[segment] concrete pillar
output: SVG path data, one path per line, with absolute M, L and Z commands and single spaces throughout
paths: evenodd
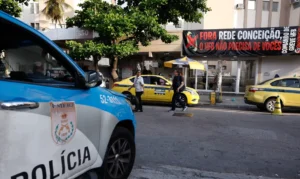
M 268 26 L 271 27 L 272 25 L 272 16 L 273 4 L 273 0 L 270 0 L 270 5 L 268 19 Z
M 281 3 L 280 14 L 280 19 L 279 26 L 289 26 L 289 24 L 290 12 L 292 7 L 290 3 L 292 1 L 281 0 L 280 5 Z M 300 17 L 299 19 L 299 24 L 300 22 Z
M 197 91 L 198 76 L 197 78 L 198 74 L 198 70 L 195 70 L 195 88 Z
M 262 81 L 262 59 L 261 56 L 258 60 L 258 74 L 257 77 L 258 75 L 257 79 L 258 77 L 257 83 L 263 82 Z
M 263 4 L 263 0 L 257 0 L 256 3 L 256 10 L 255 23 L 255 27 L 256 27 L 260 28 L 261 26 L 262 18 Z
M 258 83 L 259 69 L 259 60 L 257 60 L 259 59 L 255 60 L 255 80 L 254 84 L 257 85 Z
M 247 28 L 248 16 L 248 0 L 244 0 L 244 19 L 243 28 Z
M 217 92 L 221 92 L 222 91 L 221 87 L 222 89 L 222 63 L 223 65 L 222 60 L 218 60 L 218 67 L 217 74 L 218 72 L 217 76 L 218 74 L 217 80 L 218 78 L 217 83 L 216 93 Z
M 240 91 L 239 90 L 240 85 L 241 71 L 241 63 L 242 65 L 241 61 L 238 61 L 237 64 L 237 68 L 236 81 L 235 92 L 237 95 Z
M 184 78 L 185 86 L 187 86 L 187 77 L 188 73 L 187 75 L 188 70 L 187 67 L 185 67 L 183 68 L 184 72 L 183 71 L 184 75 Z

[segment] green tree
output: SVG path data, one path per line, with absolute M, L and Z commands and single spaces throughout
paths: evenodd
M 45 3 L 46 5 L 42 12 L 47 18 L 52 20 L 52 23 L 53 21 L 56 27 L 56 24 L 59 24 L 61 28 L 62 26 L 62 22 L 64 18 L 64 14 L 65 10 L 70 9 L 72 9 L 72 7 L 63 0 L 47 0 Z
M 203 18 L 203 13 L 205 13 L 211 10 L 211 9 L 207 7 L 207 0 L 118 0 L 118 5 L 126 5 L 125 8 L 129 12 L 132 7 L 134 7 L 138 8 L 142 12 L 149 9 L 152 9 L 157 17 L 158 17 L 158 22 L 161 24 L 165 24 L 169 22 L 171 22 L 177 25 L 179 21 L 179 16 L 187 22 L 190 22 L 201 23 L 201 19 Z
M 118 80 L 118 76 L 116 72 L 117 68 L 118 60 L 138 52 L 139 48 L 138 47 L 139 44 L 145 46 L 149 45 L 152 40 L 160 39 L 166 43 L 170 43 L 178 39 L 178 36 L 168 34 L 166 30 L 160 25 L 168 22 L 172 22 L 178 24 L 180 17 L 188 21 L 195 22 L 199 22 L 203 14 L 199 11 L 205 12 L 209 10 L 206 6 L 205 0 L 201 0 L 185 1 L 185 6 L 180 2 L 183 0 L 118 0 L 119 5 L 112 5 L 102 1 L 103 0 L 87 0 L 79 5 L 82 9 L 77 11 L 74 17 L 67 19 L 67 27 L 71 27 L 75 26 L 95 31 L 99 34 L 99 37 L 93 39 L 94 44 L 98 44 L 96 51 L 102 52 L 93 60 L 97 61 L 103 55 L 110 58 L 113 62 L 112 75 L 114 81 Z M 70 50 L 70 55 L 76 59 L 83 59 L 95 55 L 94 50 L 90 50 L 79 48 L 84 46 L 90 48 L 85 44 L 92 41 L 88 41 L 83 44 L 74 41 L 66 43 Z M 128 6 L 124 8 L 122 6 L 125 2 Z M 177 8 L 170 8 L 173 6 Z
M 97 72 L 98 70 L 99 72 L 98 66 L 98 62 L 102 55 L 104 55 L 105 46 L 101 43 L 97 43 L 93 41 L 89 40 L 82 44 L 74 41 L 69 41 L 65 44 L 70 47 L 70 51 L 69 55 L 73 57 L 74 60 L 83 60 L 92 56 L 94 60 L 94 66 Z
M 27 6 L 29 1 L 30 0 L 0 0 L 0 10 L 5 12 L 15 17 L 20 17 L 22 9 L 21 9 L 20 5 L 24 4 L 25 5 Z

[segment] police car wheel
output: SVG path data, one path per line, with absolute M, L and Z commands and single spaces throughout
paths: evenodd
M 100 174 L 101 174 L 100 178 L 109 179 L 127 179 L 130 174 L 131 170 L 132 170 L 135 158 L 136 149 L 135 147 L 134 138 L 130 131 L 128 129 L 121 127 L 117 127 L 114 131 L 109 143 L 106 153 L 102 168 Z
M 181 100 L 186 106 L 187 104 L 187 99 L 185 95 L 181 94 L 179 94 L 179 100 Z M 175 103 L 176 107 L 183 107 L 181 106 L 179 101 L 176 101 Z

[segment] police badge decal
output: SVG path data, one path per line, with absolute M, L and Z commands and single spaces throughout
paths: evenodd
M 50 105 L 51 111 L 50 109 L 51 117 L 51 129 L 52 137 L 55 143 L 59 145 L 63 145 L 69 142 L 74 136 L 76 131 L 77 125 L 77 120 L 75 103 L 73 102 L 61 102 L 57 103 L 51 102 Z

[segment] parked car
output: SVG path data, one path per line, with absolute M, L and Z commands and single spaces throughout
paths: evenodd
M 171 82 L 162 76 L 156 75 L 142 75 L 145 85 L 144 89 L 144 93 L 142 96 L 142 100 L 146 102 L 165 103 L 170 103 L 172 102 L 173 90 L 168 91 L 171 88 L 172 82 Z M 135 76 L 133 76 L 118 82 L 114 83 L 112 90 L 124 94 L 128 96 L 134 96 L 135 92 L 134 88 L 129 91 L 128 90 L 129 87 L 133 85 L 134 80 Z M 187 87 L 186 88 L 180 96 L 180 99 L 188 105 L 195 105 L 199 103 L 200 97 L 195 89 Z M 176 106 L 180 106 L 180 102 L 176 102 Z
M 126 100 L 126 96 L 99 86 L 102 82 L 96 71 L 85 72 L 65 53 L 53 42 L 38 31 L 5 13 L 0 10 L 0 49 L 2 60 L 10 72 L 10 76 L 1 76 L 0 81 L 0 162 L 1 170 L 0 179 L 22 179 L 53 178 L 68 179 L 72 178 L 81 179 L 127 179 L 132 169 L 135 158 L 135 133 L 136 123 L 130 102 Z M 50 75 L 54 68 L 59 70 L 73 78 L 61 78 L 61 75 Z M 50 55 L 51 61 L 45 59 Z
M 276 78 L 267 80 L 257 85 L 247 86 L 246 88 L 246 92 L 244 97 L 245 103 L 255 105 L 259 108 L 263 110 L 268 110 L 269 112 L 273 112 L 275 108 L 275 104 L 277 96 L 279 96 L 281 100 L 281 103 L 282 107 L 300 107 L 300 88 L 299 83 L 300 77 L 283 77 L 279 78 Z

